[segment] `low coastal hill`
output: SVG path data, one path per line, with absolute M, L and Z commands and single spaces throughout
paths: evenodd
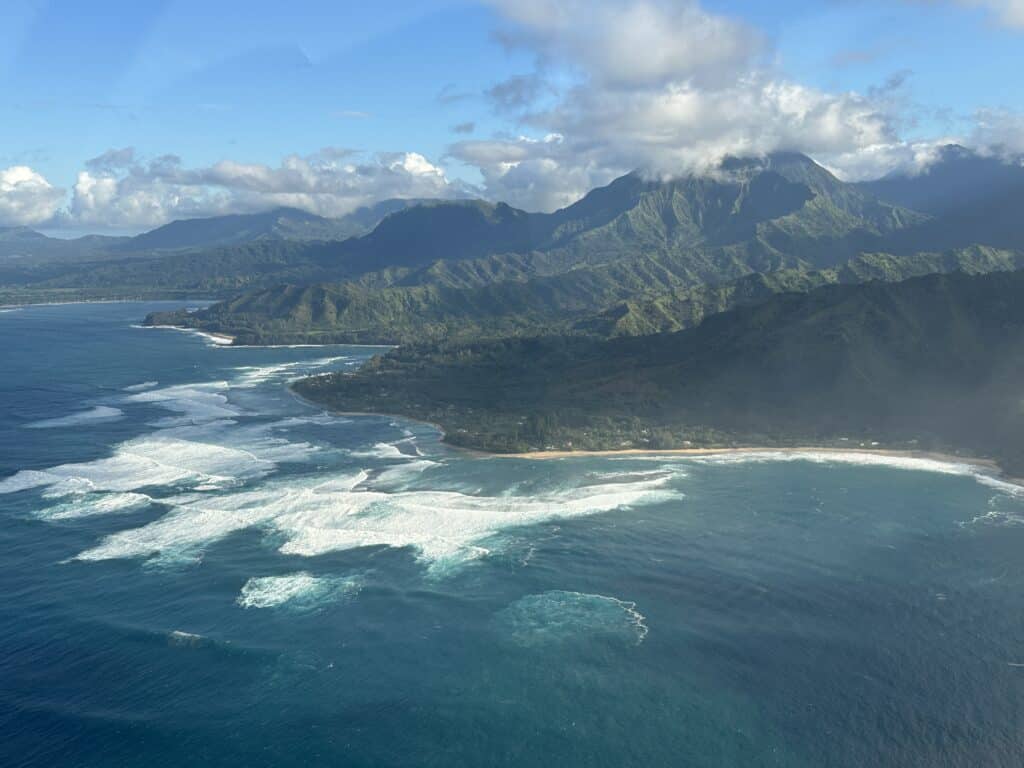
M 302 396 L 335 410 L 395 413 L 440 424 L 453 444 L 499 452 L 553 449 L 671 448 L 714 445 L 787 445 L 851 440 L 924 448 L 956 447 L 996 458 L 1010 471 L 1024 472 L 1024 417 L 1019 386 L 1024 367 L 1024 271 L 987 275 L 930 275 L 901 282 L 827 286 L 802 294 L 780 294 L 760 303 L 717 314 L 695 328 L 681 332 L 601 341 L 576 337 L 551 337 L 458 344 L 430 344 L 398 348 L 354 374 L 342 373 L 305 379 L 294 386 Z

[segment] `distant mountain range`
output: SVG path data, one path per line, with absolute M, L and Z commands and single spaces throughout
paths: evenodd
M 1024 418 L 1019 387 L 1024 368 L 1024 271 L 993 275 L 930 275 L 901 282 L 826 286 L 809 292 L 781 295 L 715 315 L 689 331 L 602 341 L 566 336 L 403 346 L 356 373 L 342 373 L 306 379 L 295 386 L 302 395 L 331 408 L 399 414 L 442 424 L 451 443 L 496 451 L 559 449 L 671 448 L 692 445 L 883 445 L 917 449 L 960 448 L 999 459 L 1011 471 L 1024 473 Z
M 530 335 L 542 330 L 617 336 L 687 328 L 708 314 L 778 292 L 876 278 L 890 280 L 959 269 L 975 273 L 1018 268 L 1024 248 L 1024 220 L 1015 213 L 1024 200 L 1021 166 L 948 146 L 926 174 L 892 176 L 867 184 L 846 184 L 802 154 L 778 153 L 761 159 L 728 159 L 715 173 L 660 182 L 629 173 L 554 214 L 539 214 L 481 201 L 388 201 L 334 221 L 289 208 L 257 214 L 179 221 L 129 239 L 84 239 L 85 255 L 74 260 L 0 261 L 0 301 L 84 297 L 218 296 L 228 300 L 203 312 L 154 320 L 185 323 L 236 335 L 242 343 L 327 340 L 375 342 Z M 0 233 L 0 243 L 13 247 L 46 247 L 54 240 L 22 230 Z
M 212 248 L 245 244 L 260 240 L 293 241 L 339 241 L 369 233 L 387 215 L 415 204 L 421 201 L 392 199 L 359 209 L 341 218 L 327 218 L 297 209 L 284 207 L 261 213 L 218 216 L 175 221 L 151 231 L 128 239 L 120 244 L 120 250 L 131 252 Z
M 88 236 L 71 239 L 52 238 L 25 227 L 0 228 L 0 301 L 34 301 L 109 298 L 154 298 L 184 295 L 225 295 L 253 285 L 269 285 L 287 279 L 322 279 L 328 272 L 321 268 L 307 269 L 310 263 L 317 262 L 324 245 L 368 233 L 387 215 L 424 201 L 393 199 L 362 208 L 335 220 L 287 207 L 265 212 L 180 220 L 132 237 Z
M 1014 269 L 1022 264 L 1017 250 L 974 246 L 960 235 L 942 240 L 936 218 L 876 199 L 864 186 L 844 183 L 803 155 L 779 154 L 756 160 L 730 160 L 715 174 L 657 183 L 632 173 L 590 193 L 577 203 L 552 214 L 534 214 L 478 201 L 421 204 L 386 217 L 372 233 L 320 251 L 315 265 L 301 260 L 311 249 L 304 245 L 286 262 L 305 265 L 303 273 L 284 277 L 280 270 L 260 278 L 279 284 L 249 292 L 195 315 L 159 318 L 160 322 L 181 322 L 235 335 L 243 343 L 326 340 L 400 343 L 413 339 L 530 335 L 540 330 L 621 335 L 687 328 L 708 313 L 781 290 L 874 278 L 897 280 L 916 275 L 961 269 L 970 272 Z M 318 282 L 316 272 L 336 275 L 335 281 Z M 760 274 L 772 276 L 764 281 L 745 279 Z
M 947 145 L 939 150 L 937 159 L 918 173 L 899 171 L 893 172 L 878 180 L 860 183 L 855 186 L 881 200 L 938 217 L 955 212 L 966 206 L 975 206 L 984 201 L 1007 196 L 1019 196 L 1024 188 L 1024 165 L 1021 160 L 982 155 L 958 145 Z
M 951 145 L 942 149 L 937 160 L 919 174 L 894 173 L 878 181 L 857 185 L 863 190 L 891 203 L 910 207 L 932 215 L 932 219 L 897 238 L 894 247 L 900 250 L 958 247 L 978 243 L 1003 248 L 1024 249 L 1024 159 L 983 156 L 959 146 Z
M 127 238 L 90 235 L 73 239 L 52 238 L 27 227 L 0 227 L 0 265 L 10 262 L 25 263 L 36 263 L 42 261 L 67 260 L 86 261 L 107 250 L 113 249 Z
M 0 264 L 7 262 L 38 264 L 48 262 L 74 262 L 123 259 L 127 256 L 160 256 L 172 251 L 199 250 L 245 245 L 257 241 L 338 241 L 367 234 L 387 215 L 422 202 L 418 200 L 391 199 L 358 209 L 340 218 L 327 218 L 293 208 L 282 207 L 263 212 L 178 220 L 135 236 L 113 236 L 91 235 L 70 239 L 50 237 L 27 227 L 0 228 Z

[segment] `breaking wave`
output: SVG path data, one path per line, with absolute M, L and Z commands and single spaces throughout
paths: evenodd
M 230 419 L 241 415 L 242 411 L 229 403 L 226 393 L 231 386 L 225 381 L 178 385 L 142 391 L 126 396 L 125 402 L 135 404 L 150 404 L 181 415 L 158 420 L 153 426 L 164 427 L 202 423 L 222 419 Z
M 255 387 L 267 382 L 280 379 L 293 380 L 305 375 L 312 371 L 316 371 L 340 362 L 353 360 L 350 356 L 339 355 L 314 360 L 294 361 L 262 366 L 239 366 L 234 369 L 238 374 L 233 383 L 236 386 L 246 388 Z
M 130 493 L 106 493 L 102 494 L 90 493 L 84 494 L 37 512 L 36 517 L 48 520 L 63 520 L 111 514 L 132 512 L 149 505 L 153 499 L 146 494 Z
M 488 540 L 503 530 L 559 518 L 579 517 L 679 497 L 678 493 L 665 487 L 667 478 L 628 483 L 577 487 L 534 497 L 477 496 L 451 491 L 403 491 L 390 493 L 363 489 L 366 472 L 335 477 L 268 482 L 261 488 L 213 496 L 191 495 L 161 500 L 172 507 L 170 514 L 139 528 L 118 532 L 78 555 L 79 559 L 145 558 L 195 551 L 234 532 L 257 526 L 270 528 L 284 537 L 281 553 L 311 557 L 334 551 L 373 546 L 412 548 L 434 575 L 441 575 L 462 564 L 488 554 Z
M 242 588 L 236 603 L 244 608 L 266 608 L 287 607 L 291 609 L 308 610 L 342 599 L 354 597 L 362 588 L 363 580 L 361 576 L 338 577 L 328 576 L 315 576 L 307 572 L 300 572 L 282 576 L 274 576 L 250 578 Z
M 88 410 L 60 417 L 36 421 L 25 425 L 26 428 L 39 429 L 80 426 L 119 420 L 124 417 L 123 411 L 117 408 L 108 406 L 97 406 Z
M 65 464 L 44 470 L 24 470 L 0 481 L 0 495 L 45 486 L 48 495 L 55 496 L 101 491 L 126 492 L 153 486 L 198 485 L 225 487 L 242 480 L 268 474 L 275 466 L 274 460 L 243 449 L 170 437 L 159 434 L 126 442 L 118 447 L 113 456 L 89 462 Z
M 800 462 L 878 467 L 969 477 L 981 484 L 1010 495 L 1024 495 L 1024 486 L 1000 479 L 984 466 L 967 460 L 961 461 L 948 459 L 898 455 L 865 451 L 809 450 L 743 450 L 685 457 L 668 455 L 630 456 L 630 460 L 645 460 L 672 461 L 713 466 L 721 466 L 760 463 Z
M 148 330 L 172 330 L 197 336 L 203 339 L 209 346 L 229 346 L 233 344 L 233 338 L 227 336 L 210 333 L 197 329 L 168 325 L 145 325 L 137 324 L 132 326 L 134 328 Z
M 372 484 L 375 489 L 400 488 L 407 485 L 420 477 L 424 471 L 433 467 L 439 466 L 439 462 L 425 459 L 416 459 L 384 469 L 373 478 Z
M 397 443 L 378 442 L 372 448 L 354 451 L 351 452 L 351 456 L 359 458 L 384 459 L 406 459 L 411 457 L 402 451 Z

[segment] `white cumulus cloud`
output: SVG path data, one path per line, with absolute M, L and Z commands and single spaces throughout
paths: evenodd
M 567 204 L 592 187 L 636 168 L 658 178 L 708 170 L 728 155 L 760 155 L 775 151 L 805 151 L 851 179 L 877 174 L 881 157 L 906 161 L 920 150 L 904 149 L 899 135 L 902 76 L 868 93 L 828 92 L 793 81 L 776 70 L 765 38 L 740 21 L 707 11 L 698 2 L 661 0 L 489 0 L 504 18 L 503 40 L 535 54 L 536 70 L 513 80 L 532 86 L 513 89 L 511 80 L 488 91 L 499 111 L 515 117 L 527 136 L 457 142 L 449 150 L 452 157 L 479 168 L 488 195 L 527 207 L 547 210 Z
M 7 226 L 33 225 L 44 222 L 52 218 L 64 200 L 65 195 L 64 191 L 51 185 L 46 178 L 28 166 L 13 166 L 0 171 L 0 225 Z
M 74 226 L 126 230 L 150 228 L 178 218 L 258 211 L 280 206 L 295 207 L 325 216 L 340 216 L 359 207 L 388 198 L 429 198 L 462 196 L 467 188 L 448 179 L 442 169 L 417 152 L 383 153 L 367 158 L 345 150 L 329 148 L 308 156 L 290 155 L 275 166 L 226 159 L 205 167 L 186 167 L 177 156 L 167 155 L 144 162 L 129 148 L 112 150 L 87 162 L 73 187 L 71 201 L 62 218 Z

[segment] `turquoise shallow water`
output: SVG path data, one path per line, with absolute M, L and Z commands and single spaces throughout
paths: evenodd
M 0 764 L 14 766 L 334 765 L 339 766 L 605 765 L 770 766 L 1020 766 L 1024 752 L 1024 497 L 964 466 L 820 456 L 581 458 L 551 461 L 476 458 L 450 451 L 428 427 L 381 417 L 334 418 L 291 397 L 285 383 L 299 374 L 356 366 L 375 350 L 356 348 L 226 349 L 193 334 L 133 327 L 155 305 L 113 304 L 23 308 L 0 316 Z

